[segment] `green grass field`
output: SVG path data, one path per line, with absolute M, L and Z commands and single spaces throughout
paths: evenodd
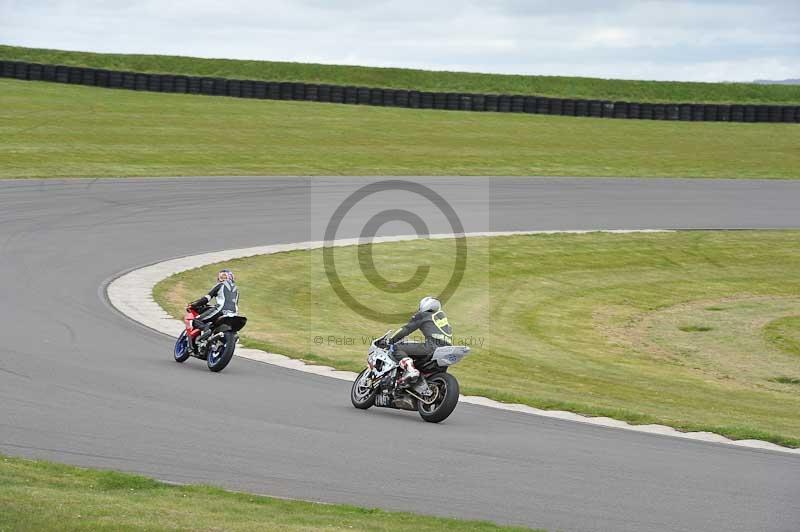
M 789 124 L 694 123 L 615 120 L 534 115 L 482 114 L 230 98 L 120 91 L 51 83 L 0 80 L 0 178 L 220 175 L 455 175 L 785 178 L 800 177 L 800 126 Z
M 788 353 L 800 356 L 800 316 L 789 316 L 776 319 L 770 322 L 764 327 L 765 337 L 771 344 Z
M 771 86 L 742 83 L 712 83 L 635 81 L 574 77 L 508 75 L 426 71 L 409 69 L 327 65 L 283 62 L 210 59 L 156 55 L 100 54 L 81 52 L 26 48 L 0 45 L 0 59 L 156 73 L 164 73 L 275 81 L 296 81 L 430 91 L 519 94 L 558 97 L 653 102 L 750 103 L 800 103 L 800 86 Z
M 458 341 L 471 342 L 475 352 L 453 370 L 462 383 L 462 392 L 549 409 L 563 409 L 591 415 L 603 415 L 636 423 L 661 423 L 685 430 L 710 430 L 736 439 L 755 438 L 800 447 L 800 358 L 796 349 L 800 331 L 800 231 L 750 231 L 630 234 L 544 235 L 470 239 L 466 277 L 447 307 Z M 241 311 L 251 319 L 243 332 L 246 344 L 347 370 L 362 369 L 369 337 L 399 326 L 362 319 L 340 302 L 326 281 L 319 251 L 286 253 L 232 261 L 226 264 L 236 270 L 242 295 Z M 424 241 L 374 246 L 376 268 L 384 277 L 398 281 L 408 278 L 419 264 L 439 264 L 418 290 L 408 293 L 388 296 L 364 280 L 355 247 L 336 249 L 336 264 L 344 285 L 361 300 L 377 302 L 381 311 L 410 314 L 419 298 L 444 286 L 452 270 L 453 241 Z M 210 266 L 174 276 L 156 286 L 155 297 L 172 315 L 181 316 L 183 305 L 209 288 L 218 266 Z M 419 256 L 419 261 L 409 265 L 396 257 Z
M 270 498 L 197 485 L 185 486 L 170 485 L 139 476 L 109 471 L 100 471 L 0 455 L 0 531 L 43 530 L 77 531 L 164 530 L 220 530 L 233 531 L 278 530 L 296 532 L 319 530 L 388 531 L 467 531 L 482 532 L 523 529 L 497 526 L 490 523 L 437 518 L 340 505 L 319 504 Z

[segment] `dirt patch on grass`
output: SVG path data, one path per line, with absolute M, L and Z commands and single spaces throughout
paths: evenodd
M 624 310 L 609 308 L 600 309 L 594 313 L 595 326 L 614 344 L 621 345 L 645 357 L 652 357 L 681 366 L 711 379 L 733 382 L 737 386 L 760 388 L 766 387 L 784 391 L 786 386 L 800 382 L 800 361 L 792 350 L 781 348 L 790 345 L 791 334 L 795 333 L 800 337 L 793 320 L 800 324 L 800 297 L 761 296 L 741 295 L 715 300 L 703 300 L 688 302 L 654 311 L 625 316 Z
M 174 315 L 181 315 L 188 301 L 198 298 L 190 296 L 190 290 L 185 281 L 179 279 L 174 282 L 159 282 L 154 289 L 154 298 L 169 312 Z
M 764 326 L 764 337 L 769 343 L 782 351 L 795 355 L 800 355 L 800 316 L 788 316 L 771 321 Z

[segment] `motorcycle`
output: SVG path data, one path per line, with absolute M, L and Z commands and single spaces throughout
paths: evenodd
M 393 346 L 389 346 L 387 340 L 390 336 L 390 330 L 384 336 L 373 341 L 368 351 L 367 362 L 368 366 L 358 375 L 351 389 L 351 402 L 356 409 L 367 409 L 373 406 L 415 411 L 427 422 L 438 423 L 446 419 L 453 411 L 457 405 L 459 397 L 459 385 L 457 379 L 447 372 L 448 367 L 457 363 L 469 353 L 470 348 L 466 346 L 443 346 L 436 349 L 430 358 L 414 364 L 421 373 L 417 381 L 407 386 L 402 385 L 399 381 L 404 371 L 391 356 Z
M 236 344 L 239 338 L 238 333 L 246 324 L 247 318 L 243 316 L 221 316 L 212 323 L 210 333 L 202 337 L 202 330 L 194 327 L 193 320 L 207 309 L 197 309 L 187 306 L 184 316 L 185 328 L 175 343 L 174 352 L 174 358 L 176 362 L 182 363 L 192 356 L 206 361 L 209 370 L 213 372 L 222 371 L 230 362 L 234 354 Z M 188 340 L 190 336 L 193 340 L 195 349 L 190 353 Z

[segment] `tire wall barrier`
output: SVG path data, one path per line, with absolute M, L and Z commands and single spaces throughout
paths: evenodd
M 410 90 L 300 83 L 245 80 L 176 75 L 113 71 L 101 69 L 0 60 L 0 77 L 22 80 L 43 81 L 142 91 L 221 96 L 262 99 L 308 101 L 343 104 L 461 111 L 542 114 L 566 116 L 645 120 L 740 122 L 800 123 L 800 106 L 772 105 L 680 103 L 649 103 L 551 98 L 527 95 L 447 93 L 427 92 Z

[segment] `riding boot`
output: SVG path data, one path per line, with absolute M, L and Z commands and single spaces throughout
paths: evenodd
M 400 378 L 398 380 L 398 388 L 405 388 L 418 380 L 420 373 L 414 366 L 413 361 L 410 357 L 405 357 L 399 361 L 399 365 L 404 371 Z

